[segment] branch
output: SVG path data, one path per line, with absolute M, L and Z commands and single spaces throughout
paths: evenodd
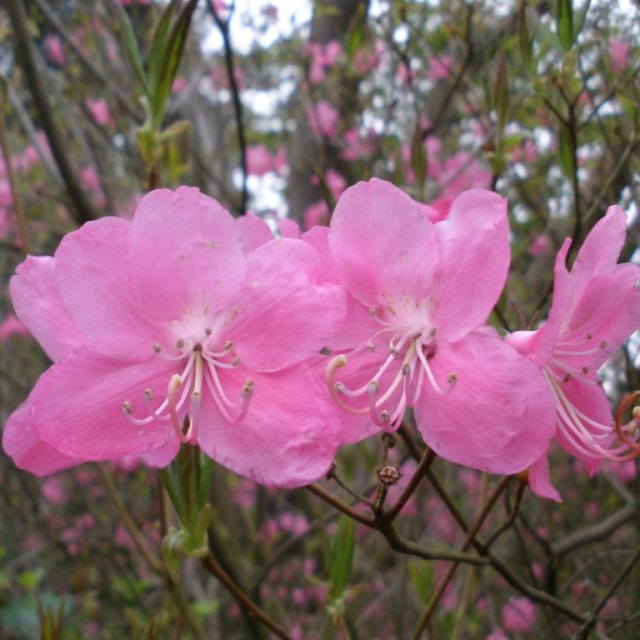
M 93 63 L 85 54 L 82 49 L 75 41 L 62 22 L 48 4 L 45 0 L 34 0 L 36 5 L 55 30 L 76 56 L 82 65 L 115 99 L 128 114 L 139 124 L 143 122 L 144 118 L 143 114 L 131 104 L 126 95 L 122 92 L 118 86 L 110 82 L 108 76 L 99 69 Z
M 248 196 L 247 187 L 247 175 L 248 177 L 246 146 L 246 140 L 243 122 L 243 109 L 235 73 L 235 63 L 229 35 L 229 18 L 225 21 L 221 19 L 217 12 L 212 0 L 207 0 L 207 6 L 222 36 L 225 55 L 225 60 L 229 82 L 233 99 L 234 108 L 240 154 L 242 174 L 242 184 L 240 214 L 243 215 L 246 213 Z
M 278 637 L 284 640 L 293 640 L 283 628 L 263 611 L 233 582 L 225 571 L 220 566 L 209 552 L 202 560 L 203 565 L 211 574 L 215 576 L 225 589 L 229 591 L 238 602 L 249 614 L 268 628 Z
M 28 31 L 23 3 L 19 0 L 7 0 L 6 4 L 13 29 L 16 45 L 16 52 L 22 67 L 44 130 L 67 191 L 73 205 L 72 216 L 79 225 L 98 217 L 97 213 L 82 189 L 73 169 L 66 150 L 67 144 L 62 138 L 57 128 L 48 100 L 46 91 L 37 68 L 33 46 Z

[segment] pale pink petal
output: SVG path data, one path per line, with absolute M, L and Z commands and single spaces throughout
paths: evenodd
M 162 189 L 151 192 L 142 199 L 132 220 L 128 243 L 127 264 L 137 301 L 149 316 L 163 320 L 178 320 L 188 308 L 207 305 L 212 312 L 225 308 L 243 284 L 245 272 L 245 259 L 238 231 L 230 214 L 216 201 L 202 194 L 196 188 L 180 187 L 176 192 Z
M 282 237 L 288 238 L 292 238 L 296 239 L 301 237 L 301 233 L 300 228 L 296 221 L 290 218 L 283 217 L 277 219 L 277 225 Z
M 529 471 L 528 481 L 530 489 L 535 495 L 552 500 L 559 503 L 563 501 L 557 489 L 552 484 L 550 479 L 549 464 L 546 452 L 534 463 Z
M 94 348 L 119 358 L 146 358 L 151 352 L 153 343 L 165 337 L 156 326 L 143 314 L 132 292 L 125 260 L 127 235 L 130 229 L 130 222 L 119 218 L 107 217 L 85 224 L 82 228 L 65 236 L 55 255 L 55 280 L 50 285 L 57 288 L 64 306 L 69 311 L 77 329 Z
M 591 277 L 586 281 L 578 299 L 574 299 L 570 315 L 562 330 L 562 339 L 574 343 L 580 341 L 585 352 L 575 357 L 566 356 L 569 363 L 579 367 L 586 366 L 597 369 L 636 330 L 640 327 L 640 290 L 637 285 L 640 277 L 640 267 L 630 263 L 616 265 L 605 271 Z M 569 353 L 580 348 L 563 347 Z M 589 335 L 589 339 L 584 338 Z
M 166 397 L 169 380 L 176 371 L 176 364 L 155 356 L 146 362 L 124 363 L 84 348 L 67 356 L 42 375 L 30 396 L 34 423 L 40 437 L 64 454 L 89 460 L 115 459 L 129 454 L 142 453 L 162 447 L 174 433 L 170 422 L 156 420 L 145 426 L 134 426 L 125 417 L 122 406 L 126 400 L 132 403 L 134 417 L 143 418 L 148 414 L 144 404 L 144 390 L 150 389 L 158 404 Z
M 24 262 L 17 267 L 15 276 L 11 279 L 9 287 L 13 304 L 18 316 L 40 344 L 50 358 L 54 361 L 60 359 L 74 348 L 82 345 L 84 340 L 78 332 L 68 312 L 64 307 L 54 280 L 55 259 L 51 257 L 40 257 L 28 256 Z
M 235 219 L 235 224 L 240 236 L 245 253 L 249 253 L 258 247 L 268 242 L 274 238 L 273 234 L 267 223 L 261 218 L 248 211 L 245 215 Z
M 423 299 L 430 294 L 439 255 L 434 226 L 424 214 L 421 206 L 402 191 L 388 182 L 375 179 L 366 182 L 361 182 L 346 190 L 338 202 L 332 217 L 329 243 L 337 273 L 342 284 L 365 305 L 377 305 L 386 295 L 395 296 L 408 295 L 415 300 Z
M 551 358 L 557 342 L 561 328 L 571 305 L 574 287 L 573 279 L 568 272 L 565 265 L 567 254 L 571 245 L 571 239 L 566 239 L 556 257 L 554 272 L 554 287 L 553 298 L 548 320 L 541 328 L 534 332 L 525 331 L 515 332 L 506 337 L 506 341 L 514 348 L 541 368 L 546 367 Z
M 510 261 L 509 232 L 506 200 L 493 192 L 480 189 L 474 189 L 460 194 L 453 202 L 447 219 L 435 225 L 440 247 L 439 277 L 432 292 L 436 304 L 434 322 L 439 331 L 453 342 L 486 321 L 501 293 L 507 276 Z
M 433 374 L 442 389 L 448 389 L 448 377 L 453 373 L 458 377 L 454 388 L 439 396 L 426 381 L 420 400 L 415 408 L 417 424 L 426 442 L 440 456 L 453 462 L 493 473 L 504 474 L 516 473 L 528 467 L 545 452 L 555 429 L 555 407 L 552 395 L 538 368 L 497 337 L 483 332 L 475 332 L 454 344 L 439 343 L 436 354 L 429 361 Z
M 280 372 L 269 374 L 251 374 L 255 386 L 248 413 L 240 424 L 231 424 L 221 416 L 209 395 L 203 396 L 202 421 L 198 443 L 211 458 L 235 472 L 262 484 L 284 487 L 294 487 L 308 484 L 323 476 L 329 469 L 339 442 L 339 423 L 322 382 L 306 365 L 299 365 Z M 240 386 L 245 382 L 243 371 L 234 371 L 223 375 L 225 389 L 235 383 L 238 397 Z
M 241 362 L 248 368 L 261 371 L 278 370 L 310 357 L 319 351 L 334 333 L 345 312 L 345 294 L 340 286 L 323 282 L 321 262 L 314 249 L 302 241 L 290 239 L 276 239 L 258 248 L 248 256 L 247 282 L 238 299 L 233 302 L 232 311 L 235 318 L 231 323 L 228 335 Z
M 180 440 L 176 437 L 171 437 L 166 444 L 157 449 L 142 454 L 141 457 L 144 463 L 150 466 L 160 468 L 164 467 L 171 463 L 177 454 L 180 448 Z
M 577 277 L 584 273 L 594 273 L 595 271 L 612 267 L 616 264 L 624 243 L 626 235 L 626 227 L 627 217 L 624 211 L 619 207 L 614 205 L 608 208 L 606 215 L 596 223 L 580 248 L 573 270 Z
M 70 457 L 58 451 L 40 438 L 35 430 L 31 414 L 31 407 L 28 401 L 16 409 L 9 418 L 4 428 L 2 438 L 2 446 L 6 454 L 10 456 L 17 467 L 37 476 L 45 476 L 82 463 L 83 460 Z

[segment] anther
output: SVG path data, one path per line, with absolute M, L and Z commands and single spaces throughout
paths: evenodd
M 243 386 L 242 391 L 241 393 L 243 398 L 245 398 L 249 397 L 253 393 L 254 387 L 254 383 L 252 379 L 248 378 Z
M 224 344 L 224 349 L 227 350 L 228 350 L 232 348 L 232 341 L 230 340 L 226 340 Z
M 185 345 L 185 343 L 184 339 L 180 338 L 176 340 L 176 346 L 178 349 L 182 349 Z
M 373 352 L 375 351 L 375 347 L 374 343 L 370 340 L 366 343 L 366 347 L 369 351 Z
M 406 376 L 410 374 L 410 368 L 409 364 L 404 364 L 402 368 L 402 372 L 403 376 Z
M 374 307 L 370 307 L 368 311 L 370 316 L 374 316 L 377 315 L 377 309 Z
M 208 326 L 205 330 L 205 334 L 208 336 L 211 336 L 213 332 L 211 328 L 209 327 Z
M 161 346 L 157 343 L 153 343 L 152 347 L 153 351 L 157 354 L 160 353 L 161 349 Z
M 450 384 L 454 384 L 456 383 L 458 378 L 457 374 L 452 372 L 453 373 L 450 373 L 447 379 L 448 383 Z
M 123 412 L 128 415 L 132 413 L 133 408 L 131 402 L 127 400 L 128 401 L 123 402 L 122 407 Z
M 144 392 L 144 396 L 145 400 L 151 401 L 153 398 L 153 391 L 149 388 L 145 388 Z
M 344 384 L 341 382 L 336 382 L 335 385 L 335 389 L 340 393 L 344 394 L 345 390 Z
M 588 341 L 593 339 L 593 335 L 591 333 L 587 333 L 586 337 Z
M 390 416 L 389 411 L 385 409 L 380 414 L 380 418 L 385 424 L 389 424 L 390 422 Z
M 567 373 L 565 373 L 562 379 L 564 383 L 565 382 L 569 382 L 572 378 L 571 374 Z
M 430 337 L 435 337 L 437 331 L 436 327 L 433 327 L 429 332 Z
M 240 359 L 239 356 L 235 356 L 232 360 L 231 362 L 232 366 L 236 367 L 240 363 Z
M 607 346 L 607 342 L 606 340 L 602 340 L 598 345 L 600 349 L 605 349 Z
M 589 372 L 589 367 L 587 366 L 583 366 L 581 370 L 583 374 L 587 375 Z

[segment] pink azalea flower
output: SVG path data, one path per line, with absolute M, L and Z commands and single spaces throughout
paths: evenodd
M 89 112 L 96 123 L 101 126 L 110 126 L 113 122 L 113 116 L 105 99 L 86 99 L 85 104 Z
M 526 632 L 532 630 L 536 621 L 536 614 L 535 605 L 527 598 L 510 597 L 502 611 L 502 619 L 505 630 L 512 631 Z
M 0 325 L 0 341 L 4 341 L 8 340 L 14 336 L 28 336 L 29 332 L 22 322 L 12 314 L 9 314 Z
M 551 250 L 552 244 L 551 239 L 548 234 L 542 233 L 543 234 L 535 233 L 532 241 L 529 246 L 528 253 L 533 257 L 538 257 L 542 255 L 547 254 Z
M 262 176 L 270 172 L 280 172 L 287 164 L 286 148 L 280 147 L 274 156 L 264 144 L 247 146 L 247 168 L 250 175 Z
M 597 374 L 599 368 L 640 324 L 640 292 L 638 288 L 640 268 L 631 263 L 615 264 L 625 241 L 626 215 L 619 207 L 613 206 L 593 228 L 580 249 L 571 272 L 566 269 L 565 261 L 571 242 L 568 238 L 558 253 L 555 266 L 554 294 L 548 321 L 536 331 L 522 331 L 511 334 L 506 340 L 537 366 L 553 394 L 556 408 L 556 428 L 555 439 L 561 446 L 584 462 L 591 474 L 596 471 L 601 460 L 624 461 L 639 454 L 635 446 L 616 443 L 610 405 Z M 550 482 L 546 453 L 532 468 L 528 481 L 534 493 L 559 501 L 561 497 Z M 633 433 L 635 423 L 628 426 Z
M 340 114 L 332 104 L 324 100 L 317 103 L 308 110 L 307 114 L 311 128 L 314 134 L 329 138 L 334 138 L 337 134 L 337 129 L 340 119 Z
M 609 54 L 611 58 L 613 71 L 617 74 L 622 72 L 627 67 L 629 58 L 630 44 L 620 39 L 615 38 L 610 40 L 609 45 Z
M 453 63 L 450 55 L 439 56 L 430 58 L 428 74 L 429 79 L 435 81 L 446 78 L 450 75 Z
M 428 445 L 439 455 L 454 462 L 495 473 L 513 473 L 527 467 L 545 451 L 552 433 L 553 405 L 551 394 L 530 362 L 514 353 L 490 327 L 482 326 L 502 291 L 510 260 L 506 201 L 493 192 L 474 190 L 461 194 L 453 201 L 446 220 L 432 224 L 421 205 L 387 182 L 372 180 L 347 189 L 335 208 L 326 241 L 337 279 L 352 295 L 347 318 L 331 347 L 347 351 L 332 360 L 326 373 L 330 392 L 345 414 L 345 441 L 358 441 L 378 429 L 397 429 L 408 406 L 414 408 L 417 424 Z M 319 227 L 311 237 L 315 246 L 321 246 L 323 230 Z
M 49 61 L 60 67 L 64 66 L 65 62 L 65 56 L 61 41 L 56 35 L 48 35 L 43 42 L 45 52 Z
M 25 404 L 13 414 L 3 433 L 3 447 L 12 457 L 16 450 L 29 471 L 41 472 L 49 463 L 42 449 L 24 455 L 26 433 L 30 431 L 32 447 L 47 447 L 70 461 L 116 459 L 131 454 L 156 454 L 165 465 L 174 456 L 181 441 L 199 445 L 209 456 L 230 469 L 264 484 L 293 487 L 315 480 L 327 470 L 339 441 L 334 409 L 306 360 L 318 353 L 344 314 L 344 295 L 338 286 L 321 282 L 321 262 L 309 244 L 292 239 L 275 239 L 245 254 L 234 220 L 217 202 L 185 186 L 176 191 L 156 190 L 143 198 L 132 220 L 104 217 L 65 237 L 53 258 L 28 258 L 10 284 L 16 312 L 56 362 L 40 379 Z

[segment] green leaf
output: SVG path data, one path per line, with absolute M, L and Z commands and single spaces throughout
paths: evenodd
M 125 45 L 133 67 L 143 88 L 145 94 L 148 98 L 149 93 L 149 89 L 146 76 L 143 65 L 141 53 L 134 33 L 133 28 L 126 11 L 120 2 L 115 2 L 114 6 L 119 14 Z
M 155 126 L 159 128 L 163 120 L 171 90 L 183 52 L 190 26 L 192 16 L 199 0 L 190 0 L 182 9 L 169 34 L 161 60 L 161 66 L 152 88 L 151 103 L 151 116 Z
M 532 39 L 528 29 L 526 12 L 527 4 L 525 0 L 521 0 L 518 12 L 518 31 L 519 45 L 522 61 L 527 70 L 531 70 L 532 56 Z
M 330 600 L 338 600 L 342 596 L 351 576 L 352 566 L 354 551 L 355 529 L 355 522 L 349 517 L 345 515 L 341 515 L 338 521 L 338 525 L 336 533 L 333 539 L 332 546 L 329 558 L 329 582 Z
M 573 11 L 572 0 L 558 0 L 556 21 L 557 25 L 557 32 L 561 45 L 565 51 L 570 50 L 574 42 L 575 34 L 574 35 L 573 16 Z
M 148 59 L 148 67 L 149 87 L 151 94 L 155 94 L 157 87 L 161 70 L 172 20 L 177 4 L 177 0 L 171 0 L 163 12 L 154 33 Z

